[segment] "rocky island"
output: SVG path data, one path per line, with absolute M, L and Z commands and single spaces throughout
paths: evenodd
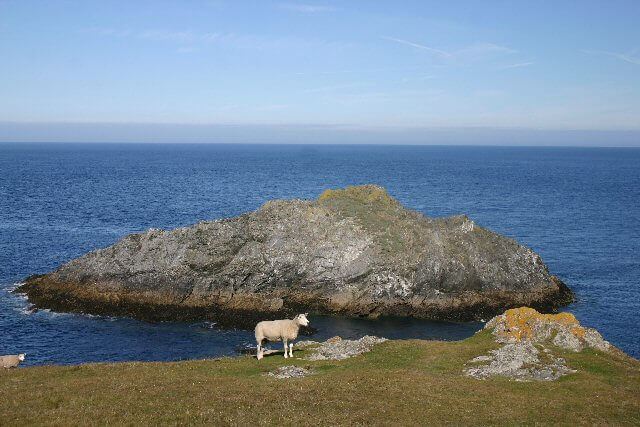
M 126 316 L 148 320 L 212 320 L 223 326 L 252 326 L 257 318 L 273 318 L 304 311 L 373 317 L 390 315 L 445 320 L 487 319 L 512 307 L 529 306 L 543 312 L 553 312 L 573 300 L 573 292 L 551 273 L 536 253 L 512 240 L 477 225 L 465 215 L 442 218 L 430 218 L 404 207 L 382 188 L 373 184 L 338 190 L 326 190 L 315 200 L 276 200 L 267 202 L 258 210 L 233 218 L 201 222 L 192 226 L 166 231 L 155 229 L 127 236 L 112 246 L 94 251 L 70 261 L 49 274 L 28 277 L 17 291 L 24 293 L 36 307 L 65 311 Z

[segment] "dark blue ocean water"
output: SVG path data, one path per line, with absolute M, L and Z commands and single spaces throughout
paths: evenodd
M 8 292 L 27 275 L 48 272 L 62 263 L 94 249 L 112 244 L 124 235 L 151 227 L 170 229 L 208 219 L 233 216 L 254 209 L 269 199 L 314 198 L 324 189 L 368 183 L 381 184 L 404 205 L 434 217 L 465 213 L 479 224 L 513 238 L 537 251 L 555 274 L 562 278 L 577 294 L 578 302 L 567 307 L 586 325 L 598 328 L 607 339 L 638 359 L 640 353 L 640 149 L 371 146 L 60 144 L 0 144 L 0 354 L 27 352 L 27 364 L 130 360 L 172 360 L 236 354 L 237 348 L 253 344 L 250 331 L 219 331 L 212 324 L 147 323 L 124 319 L 52 313 L 45 311 L 31 313 L 25 300 Z M 407 337 L 455 339 L 471 335 L 481 324 L 454 324 L 395 319 L 372 321 L 313 316 L 312 323 L 319 328 L 318 339 L 338 334 L 349 338 L 371 333 L 392 338 Z

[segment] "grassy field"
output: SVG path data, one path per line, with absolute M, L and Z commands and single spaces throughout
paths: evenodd
M 551 383 L 522 383 L 499 378 L 483 381 L 462 376 L 462 369 L 466 361 L 496 346 L 491 336 L 484 332 L 461 342 L 412 341 L 390 341 L 377 346 L 371 353 L 341 361 L 310 362 L 298 359 L 284 359 L 280 353 L 258 361 L 250 357 L 229 358 L 168 363 L 129 363 L 34 367 L 0 371 L 0 425 L 173 424 L 384 424 L 405 425 L 428 424 L 623 424 L 640 425 L 640 362 L 621 354 L 603 354 L 588 350 L 578 353 L 556 351 L 578 372 Z M 277 367 L 292 364 L 312 367 L 314 374 L 305 378 L 280 380 L 263 375 Z M 296 356 L 305 355 L 305 351 L 296 351 Z

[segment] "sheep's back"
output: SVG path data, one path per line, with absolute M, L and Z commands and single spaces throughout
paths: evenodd
M 20 361 L 18 356 L 16 355 L 8 355 L 6 356 L 0 356 L 0 365 L 5 368 L 16 367 L 19 363 Z
M 272 341 L 285 339 L 290 340 L 296 339 L 298 330 L 297 325 L 293 320 L 283 319 L 284 320 L 262 321 L 258 323 L 255 329 L 256 338 L 260 337 L 260 336 Z

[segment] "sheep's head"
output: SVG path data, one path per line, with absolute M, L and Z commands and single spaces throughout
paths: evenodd
M 299 314 L 295 319 L 298 324 L 302 326 L 308 326 L 309 322 L 309 321 L 306 316 L 307 316 L 308 313 L 303 313 L 305 314 Z
M 26 353 L 22 353 L 24 354 L 20 354 L 19 353 L 18 358 L 20 361 L 24 361 L 25 359 Z

